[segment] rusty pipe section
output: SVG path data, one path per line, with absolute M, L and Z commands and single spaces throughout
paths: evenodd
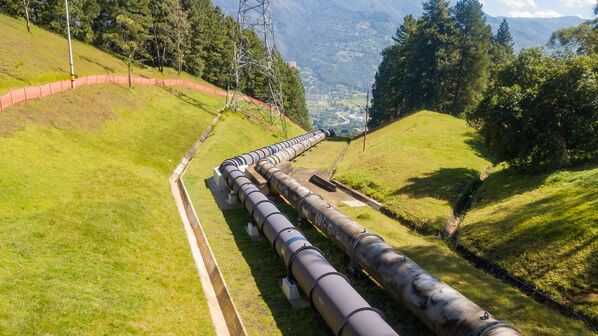
M 476 336 L 486 335 L 499 336 L 520 336 L 519 332 L 511 325 L 499 320 L 455 290 L 429 273 L 403 254 L 394 249 L 375 233 L 367 232 L 365 228 L 326 202 L 322 198 L 297 182 L 275 165 L 296 156 L 296 151 L 302 149 L 303 144 L 297 144 L 259 161 L 254 169 L 267 179 L 271 189 L 281 194 L 298 210 L 301 217 L 308 219 L 351 257 L 351 263 L 364 269 L 421 320 L 438 335 L 447 336 L 451 335 Z
M 251 165 L 268 156 L 292 147 L 296 155 L 323 140 L 330 135 L 329 131 L 319 130 L 281 143 L 259 149 L 225 161 L 219 168 L 231 190 L 233 190 L 262 234 L 272 245 L 276 254 L 282 258 L 288 269 L 288 278 L 304 291 L 312 305 L 321 315 L 335 335 L 344 336 L 399 336 L 385 321 L 380 312 L 368 304 L 352 287 L 344 275 L 336 271 L 328 262 L 321 251 L 312 245 L 298 228 L 292 225 L 290 221 L 245 175 L 238 167 L 244 165 Z

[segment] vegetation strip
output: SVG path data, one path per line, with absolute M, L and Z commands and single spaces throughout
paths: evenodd
M 18 103 L 41 98 L 62 92 L 71 88 L 70 80 L 65 80 L 12 90 L 0 97 L 0 111 Z M 171 86 L 180 85 L 218 96 L 228 96 L 228 93 L 222 90 L 212 88 L 183 79 L 165 79 L 151 78 L 131 77 L 132 84 L 162 86 Z M 83 85 L 112 83 L 117 84 L 128 84 L 128 76 L 104 75 L 91 75 L 89 76 L 79 77 L 75 79 L 75 88 Z M 256 104 L 266 108 L 271 109 L 268 105 L 254 98 L 248 96 L 244 96 L 240 98 L 249 100 Z M 288 116 L 284 115 L 284 118 L 289 122 L 300 128 L 296 123 L 291 120 Z M 279 116 L 281 112 L 275 111 Z
M 182 177 L 196 152 L 217 123 L 221 115 L 221 110 L 182 160 L 171 176 L 170 181 L 173 195 L 188 234 L 194 234 L 193 238 L 189 237 L 192 251 L 199 251 L 199 259 L 194 252 L 194 257 L 209 305 L 212 319 L 216 329 L 217 335 L 228 335 L 237 336 L 248 335 L 246 331 L 228 288 L 218 266 L 201 225 L 198 219 L 184 184 Z

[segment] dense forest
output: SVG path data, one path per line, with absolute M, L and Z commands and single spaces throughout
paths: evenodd
M 433 110 L 464 118 L 479 130 L 498 161 L 504 161 L 517 168 L 529 172 L 550 170 L 596 159 L 598 154 L 598 19 L 554 32 L 548 44 L 548 50 L 537 48 L 523 49 L 518 56 L 514 54 L 512 37 L 506 19 L 494 35 L 484 16 L 479 0 L 459 0 L 453 8 L 447 0 L 429 0 L 423 3 L 424 12 L 419 19 L 407 15 L 393 38 L 395 43 L 382 51 L 383 58 L 376 75 L 370 126 L 378 126 L 422 109 Z M 594 13 L 598 15 L 598 4 Z
M 238 25 L 232 17 L 224 15 L 220 8 L 213 6 L 211 0 L 134 0 L 122 1 L 100 0 L 70 0 L 69 6 L 72 37 L 118 55 L 129 65 L 134 62 L 156 67 L 162 70 L 164 66 L 171 66 L 180 71 L 185 71 L 221 87 L 227 87 L 233 55 L 235 37 Z M 66 34 L 65 13 L 65 3 L 60 1 L 3 0 L 0 4 L 0 11 L 9 15 L 25 17 L 28 27 L 30 21 L 37 25 L 55 32 Z M 279 57 L 279 67 L 283 89 L 285 113 L 294 121 L 307 130 L 312 128 L 306 106 L 304 89 L 298 70 L 290 67 Z M 241 85 L 242 90 L 248 94 L 266 91 L 266 81 L 260 79 L 260 75 L 257 71 L 249 75 Z M 264 50 L 264 46 L 254 33 L 253 46 L 257 55 Z

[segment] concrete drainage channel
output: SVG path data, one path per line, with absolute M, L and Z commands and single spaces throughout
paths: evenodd
M 182 178 L 195 153 L 207 137 L 219 119 L 220 111 L 212 122 L 202 134 L 200 138 L 182 160 L 173 173 L 170 178 L 171 189 L 178 209 L 184 224 L 190 246 L 199 274 L 210 312 L 211 318 L 215 328 L 216 336 L 243 336 L 247 333 L 222 275 L 194 209 L 184 184 Z

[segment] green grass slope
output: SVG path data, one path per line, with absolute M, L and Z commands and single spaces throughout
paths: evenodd
M 332 169 L 335 162 L 342 151 L 348 144 L 347 139 L 341 138 L 329 138 L 304 154 L 293 160 L 293 167 L 316 169 L 323 169 L 328 170 Z
M 486 179 L 474 199 L 473 206 L 466 216 L 459 232 L 459 239 L 465 245 L 518 276 L 534 284 L 539 289 L 564 302 L 570 303 L 592 317 L 598 320 L 598 166 L 594 165 L 571 170 L 564 170 L 553 173 L 529 177 L 520 175 L 507 169 L 495 172 Z
M 31 33 L 27 32 L 25 21 L 0 14 L 0 67 L 0 94 L 16 88 L 70 78 L 67 40 L 61 36 L 44 30 L 33 25 Z M 80 76 L 102 74 L 127 74 L 127 65 L 118 58 L 79 41 L 72 40 L 75 75 Z M 166 68 L 164 74 L 148 68 L 133 67 L 133 72 L 135 76 L 150 78 L 175 78 L 177 74 L 174 70 Z M 181 77 L 207 85 L 207 83 L 184 73 Z
M 473 182 L 490 163 L 477 152 L 481 147 L 480 140 L 474 130 L 466 125 L 465 121 L 443 114 L 426 111 L 422 111 L 395 122 L 368 135 L 366 153 L 362 152 L 363 138 L 352 142 L 336 173 L 337 179 L 383 202 L 384 205 L 398 213 L 410 217 L 414 216 L 424 221 L 425 229 L 441 228 L 443 223 L 451 213 L 452 207 L 469 184 Z
M 65 334 L 89 335 L 142 334 L 210 335 L 214 333 L 208 309 L 183 227 L 171 194 L 168 178 L 174 168 L 223 104 L 224 100 L 183 88 L 143 87 L 132 91 L 122 86 L 110 84 L 87 86 L 9 108 L 0 112 L 0 247 L 0 335 Z

